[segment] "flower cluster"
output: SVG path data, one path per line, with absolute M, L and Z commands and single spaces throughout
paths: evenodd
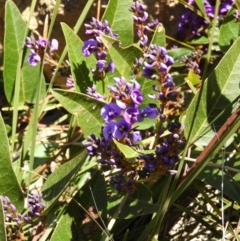
M 105 122 L 106 122 L 102 130 L 102 139 L 98 138 L 92 133 L 84 144 L 88 152 L 89 156 L 95 156 L 98 158 L 98 162 L 102 164 L 107 164 L 115 168 L 120 168 L 122 173 L 117 176 L 112 177 L 110 183 L 119 191 L 120 189 L 129 192 L 133 191 L 133 181 L 135 170 L 131 164 L 127 162 L 127 161 L 123 154 L 118 149 L 112 140 L 114 139 L 128 146 L 137 146 L 138 142 L 142 140 L 142 132 L 136 129 L 134 123 L 141 122 L 146 118 L 155 119 L 159 113 L 158 108 L 154 105 L 150 104 L 145 107 L 140 107 L 144 97 L 140 90 L 140 85 L 136 80 L 131 83 L 128 83 L 125 78 L 121 77 L 122 78 L 114 78 L 115 82 L 115 86 L 108 86 L 111 96 L 112 102 L 102 107 L 101 114 Z M 123 179 L 126 181 L 119 183 Z
M 191 60 L 189 60 L 187 56 L 183 56 L 182 61 L 182 62 L 186 64 L 186 67 L 188 71 L 194 71 L 192 72 L 198 75 L 200 74 L 199 64 L 202 56 L 202 52 L 201 50 L 197 50 L 195 51 L 191 54 Z
M 144 54 L 145 59 L 143 71 L 143 76 L 147 78 L 152 79 L 159 80 L 162 84 L 166 86 L 171 87 L 174 85 L 169 74 L 168 75 L 168 71 L 169 67 L 175 62 L 171 56 L 167 55 L 167 51 L 164 47 L 158 46 L 154 44 L 151 44 L 148 49 L 147 53 Z
M 88 95 L 98 100 L 100 100 L 104 101 L 104 96 L 97 92 L 97 90 L 96 85 L 91 86 L 93 87 L 88 87 L 86 91 Z
M 159 143 L 156 146 L 155 153 L 153 154 L 144 154 L 139 156 L 139 161 L 140 159 L 141 167 L 139 171 L 138 169 L 138 173 L 141 178 L 153 178 L 162 176 L 168 170 L 173 167 L 178 160 L 179 160 L 178 153 L 179 146 L 183 144 L 184 143 L 180 136 L 180 133 L 181 135 L 183 129 L 181 124 L 177 121 L 173 121 L 168 124 L 166 129 L 170 132 L 171 132 L 171 134 L 163 138 L 159 139 Z
M 131 11 L 133 14 L 134 23 L 137 28 L 137 34 L 140 40 L 139 39 L 139 44 L 142 49 L 145 50 L 146 50 L 148 41 L 148 33 L 154 31 L 156 27 L 159 23 L 157 19 L 153 20 L 152 22 L 148 22 L 149 15 L 148 14 L 146 10 L 146 6 L 142 4 L 138 1 L 135 1 L 130 8 L 129 11 Z
M 29 194 L 28 197 L 28 212 L 24 215 L 20 214 L 22 213 L 17 213 L 16 207 L 12 204 L 10 199 L 6 196 L 2 196 L 2 200 L 5 217 L 5 222 L 7 234 L 7 239 L 8 241 L 15 240 L 22 240 L 23 233 L 22 231 L 22 227 L 24 223 L 28 223 L 32 221 L 33 218 L 38 217 L 39 217 L 42 211 L 44 210 L 45 206 L 42 202 L 42 196 L 40 195 L 33 195 Z
M 85 41 L 82 48 L 82 52 L 85 57 L 89 57 L 91 54 L 95 53 L 95 56 L 97 60 L 96 69 L 92 69 L 93 73 L 98 75 L 102 80 L 104 77 L 105 73 L 110 72 L 108 71 L 113 72 L 115 68 L 114 64 L 111 60 L 107 63 L 106 57 L 107 59 L 107 54 L 106 49 L 100 37 L 102 35 L 107 35 L 113 38 L 117 38 L 117 34 L 114 34 L 108 24 L 107 20 L 106 19 L 103 23 L 95 18 L 92 18 L 92 22 L 89 24 L 85 24 L 86 30 L 85 34 L 92 38 L 88 39 L 90 40 Z
M 134 191 L 135 187 L 134 185 L 135 183 L 133 178 L 134 174 L 132 175 L 131 174 L 127 175 L 123 172 L 121 172 L 115 175 L 116 176 L 111 176 L 110 179 L 110 184 L 116 189 L 114 190 L 121 191 L 125 190 L 129 193 L 132 193 Z
M 145 117 L 153 119 L 158 115 L 158 111 L 156 107 L 151 105 L 143 108 L 138 108 L 143 100 L 143 95 L 140 91 L 140 86 L 138 82 L 129 83 L 123 78 L 115 78 L 115 85 L 108 87 L 110 91 L 112 98 L 115 99 L 116 103 L 111 103 L 104 106 L 101 110 L 101 114 L 106 123 L 103 129 L 103 135 L 106 140 L 112 140 L 112 138 L 118 139 L 127 138 L 130 142 L 134 144 L 141 139 L 140 131 L 134 131 L 132 125 L 137 122 L 141 122 Z
M 52 39 L 51 42 L 46 39 L 42 38 L 43 37 L 38 37 L 38 41 L 37 39 L 36 41 L 34 37 L 27 37 L 25 44 L 25 46 L 29 48 L 31 51 L 31 53 L 29 57 L 28 56 L 28 61 L 29 65 L 34 66 L 36 66 L 41 60 L 42 62 L 42 57 L 44 53 L 44 50 L 46 50 L 46 58 L 51 59 L 53 51 L 57 50 L 58 48 L 58 42 L 56 39 Z
M 86 148 L 89 156 L 96 157 L 100 164 L 109 166 L 113 169 L 117 169 L 117 174 L 113 175 L 109 178 L 109 183 L 118 191 L 125 191 L 129 193 L 133 192 L 135 187 L 135 181 L 142 178 L 158 177 L 164 174 L 168 170 L 173 167 L 178 160 L 178 148 L 183 142 L 181 137 L 182 127 L 178 121 L 173 121 L 174 113 L 170 116 L 171 103 L 179 103 L 179 92 L 176 88 L 172 77 L 169 71 L 174 62 L 173 58 L 167 54 L 167 50 L 163 47 L 152 44 L 147 47 L 148 39 L 147 33 L 154 30 L 158 24 L 158 20 L 147 24 L 148 16 L 145 6 L 135 1 L 129 10 L 133 13 L 134 22 L 138 29 L 138 35 L 140 39 L 140 46 L 143 50 L 143 57 L 136 60 L 133 71 L 138 77 L 140 71 L 143 77 L 157 81 L 157 85 L 154 81 L 153 89 L 157 94 L 148 96 L 153 99 L 159 100 L 159 106 L 151 103 L 151 99 L 147 106 L 141 106 L 144 99 L 140 84 L 135 80 L 128 82 L 124 77 L 118 78 L 114 78 L 115 83 L 114 86 L 108 86 L 110 103 L 105 104 L 101 110 L 101 115 L 105 122 L 102 128 L 102 133 L 100 139 L 92 133 L 83 144 Z M 107 54 L 99 36 L 104 33 L 104 28 L 108 26 L 106 21 L 104 24 L 94 19 L 92 25 L 86 25 L 88 35 L 95 37 L 85 42 L 82 49 L 83 55 L 88 56 L 95 52 L 99 63 Z M 129 147 L 139 152 L 139 156 L 131 161 L 128 160 L 119 146 L 118 143 Z M 155 119 L 156 123 L 156 130 L 141 130 L 137 127 L 146 119 Z M 87 89 L 87 94 L 97 99 L 104 100 L 103 96 L 96 92 L 96 86 Z M 154 145 L 150 147 L 149 144 L 143 146 L 142 142 L 147 138 L 154 139 Z M 112 32 L 108 28 L 106 32 L 112 36 Z M 101 56 L 102 51 L 105 54 Z
M 181 40 L 188 40 L 196 36 L 200 36 L 203 32 L 208 23 L 208 21 L 198 15 L 193 11 L 187 9 L 181 17 L 181 21 L 178 26 L 178 29 L 177 38 Z M 225 15 L 229 11 L 232 6 L 234 2 L 234 0 L 224 0 L 220 2 L 219 14 L 218 17 L 221 17 Z M 214 17 L 215 5 L 215 1 L 205 0 L 204 1 L 204 6 L 206 14 L 209 18 L 213 18 Z M 197 8 L 195 1 L 191 0 L 187 3 L 195 8 Z M 191 32 L 187 31 L 190 30 Z
M 174 62 L 173 58 L 167 54 L 167 50 L 163 47 L 155 45 L 156 44 L 151 44 L 148 49 L 147 53 L 144 54 L 145 60 L 143 64 L 144 65 L 143 70 L 143 75 L 145 78 L 152 79 L 157 81 L 159 85 L 154 84 L 152 89 L 158 93 L 148 96 L 153 99 L 158 99 L 160 102 L 160 106 L 159 110 L 161 121 L 165 120 L 167 116 L 166 113 L 167 111 L 169 113 L 170 108 L 174 101 L 174 107 L 178 106 L 181 101 L 179 97 L 179 90 L 175 88 L 175 84 L 172 76 L 169 72 L 171 66 Z M 175 112 L 177 110 L 172 110 Z

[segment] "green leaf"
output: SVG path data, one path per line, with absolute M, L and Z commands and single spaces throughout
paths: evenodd
M 135 217 L 142 216 L 156 212 L 157 212 L 159 206 L 155 204 L 152 204 L 152 194 L 150 190 L 144 185 L 140 183 L 136 183 L 136 189 L 133 194 L 130 194 L 125 202 L 118 215 L 118 218 L 126 219 Z M 113 195 L 113 196 L 109 198 L 108 208 L 109 212 L 109 215 L 113 215 L 121 201 L 122 201 L 123 197 L 123 196 L 119 194 L 117 195 Z
M 140 58 L 143 54 L 141 49 L 138 46 L 134 45 L 128 46 L 130 47 L 123 48 L 119 46 L 119 41 L 116 40 L 105 35 L 101 35 L 101 38 L 104 44 L 108 50 L 111 58 L 120 74 L 127 79 L 129 79 L 132 75 L 132 67 L 136 58 Z
M 143 77 L 139 78 L 138 77 L 137 81 L 141 86 L 141 91 L 144 95 L 144 98 L 142 104 L 141 102 L 141 107 L 145 107 L 149 105 L 149 103 L 152 103 L 157 105 L 159 104 L 159 100 L 152 99 L 147 95 L 150 94 L 155 94 L 155 93 L 152 86 L 154 85 L 152 84 L 155 84 L 154 80 L 146 79 L 148 78 L 141 78 Z
M 205 35 L 203 35 L 199 37 L 194 39 L 189 42 L 190 45 L 195 45 L 208 44 L 209 42 L 209 40 L 207 36 Z
M 132 0 L 123 0 L 125 1 L 119 0 L 109 0 L 107 8 L 102 18 L 102 20 L 107 20 L 113 32 L 118 34 L 118 38 L 121 42 L 124 47 L 133 43 L 133 13 L 129 11 L 129 9 L 132 4 Z
M 18 211 L 22 211 L 24 204 L 24 199 L 22 191 L 15 174 L 12 166 L 12 162 L 10 152 L 9 142 L 8 139 L 4 123 L 1 114 L 0 116 L 0 133 L 1 137 L 0 156 L 0 176 L 1 180 L 0 185 L 0 195 L 6 196 L 10 198 L 11 202 L 15 205 L 18 210 Z
M 191 69 L 188 73 L 187 77 L 184 79 L 190 81 L 192 85 L 197 85 L 201 83 L 201 81 L 200 76 L 196 74 L 195 74 Z
M 234 6 L 228 13 L 225 17 L 223 22 L 220 28 L 219 39 L 219 43 L 220 47 L 223 52 L 226 52 L 232 44 L 240 35 L 240 26 L 233 14 L 235 13 L 236 9 Z
M 93 76 L 92 71 L 91 73 L 90 68 L 95 68 L 96 66 L 96 60 L 93 55 L 86 57 L 81 53 L 82 49 L 83 43 L 80 38 L 76 35 L 72 29 L 65 24 L 61 23 L 62 28 L 65 38 L 67 46 L 69 59 L 71 66 L 71 70 L 73 78 L 75 83 L 75 87 L 78 92 L 86 93 L 86 91 L 87 87 L 92 86 L 92 82 Z
M 135 162 L 135 158 L 139 156 L 139 153 L 134 150 L 130 147 L 121 143 L 114 139 L 113 140 L 115 144 L 118 148 L 123 154 L 126 158 L 128 162 L 134 163 Z
M 206 15 L 206 13 L 204 5 L 204 1 L 200 0 L 195 0 L 195 2 L 198 7 L 203 15 Z
M 31 53 L 31 52 L 28 48 L 24 56 L 22 70 L 22 88 L 24 95 L 24 100 L 28 103 L 35 103 L 36 101 L 36 97 L 38 84 L 40 80 L 40 64 L 39 64 L 36 66 L 30 66 L 28 62 L 28 58 Z M 46 86 L 45 81 L 42 81 L 40 93 L 40 99 L 43 99 L 45 96 Z
M 85 151 L 73 158 L 73 159 L 62 165 L 51 174 L 47 179 L 43 186 L 42 191 L 44 202 L 47 206 L 47 208 L 45 211 L 49 210 L 53 204 L 57 201 L 59 197 L 63 192 L 69 183 L 74 177 L 84 163 L 87 156 L 86 152 Z
M 191 127 L 191 123 L 195 120 L 192 130 L 190 138 L 190 143 L 195 142 L 196 145 L 202 146 L 206 146 L 226 120 L 231 114 L 235 109 L 235 103 L 239 97 L 239 84 L 240 74 L 239 70 L 240 62 L 240 55 L 239 51 L 240 45 L 240 37 L 232 46 L 220 62 L 216 68 L 209 76 L 204 83 L 201 95 L 201 99 L 198 104 L 198 100 L 200 92 L 196 94 L 187 112 L 184 132 L 186 137 L 188 137 Z M 195 111 L 197 107 L 197 114 L 195 117 Z
M 4 46 L 4 69 L 3 73 L 4 77 L 4 86 L 5 92 L 7 99 L 10 103 L 13 103 L 14 93 L 15 81 L 19 81 L 21 80 L 16 80 L 16 76 L 18 67 L 18 62 L 21 55 L 20 53 L 23 47 L 25 39 L 24 38 L 26 26 L 25 22 L 22 18 L 21 14 L 15 4 L 11 1 L 7 1 L 5 7 L 5 23 Z M 23 93 L 21 93 L 20 102 L 23 102 Z
M 0 196 L 0 236 L 2 241 L 7 241 L 6 233 L 5 224 L 4 210 L 3 208 L 2 199 Z
M 155 44 L 159 46 L 161 46 L 165 48 L 166 46 L 166 42 L 165 29 L 162 24 L 158 24 L 158 26 L 157 26 L 152 39 L 151 44 Z
M 71 240 L 72 238 L 72 226 L 74 222 L 74 217 L 69 214 L 69 212 L 64 212 L 66 213 L 63 213 L 57 222 L 57 223 L 56 227 L 55 227 L 52 235 L 50 241 L 54 241 Z
M 87 95 L 70 91 L 66 91 L 58 89 L 53 89 L 52 92 L 53 96 L 58 100 L 69 113 L 77 115 L 79 125 L 83 131 L 84 135 L 87 136 L 93 133 L 97 136 L 100 136 L 103 121 L 102 117 L 100 113 L 100 109 L 107 103 L 102 102 L 90 97 Z
M 84 206 L 84 208 L 88 210 L 90 206 L 95 206 L 95 204 L 102 218 L 106 218 L 107 216 L 107 198 L 106 185 L 104 176 L 102 172 L 98 170 L 94 170 L 94 171 L 91 176 L 91 179 L 81 188 L 81 192 L 79 194 L 79 199 L 80 203 Z

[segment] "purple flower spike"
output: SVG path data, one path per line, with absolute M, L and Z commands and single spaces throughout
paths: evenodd
M 34 53 L 33 53 L 28 57 L 28 61 L 29 65 L 34 66 L 36 66 L 41 60 L 40 56 L 38 54 Z
M 131 129 L 131 125 L 124 120 L 126 119 L 121 119 L 116 125 L 114 129 L 113 136 L 114 138 L 119 139 L 123 138 L 123 137 L 127 136 L 128 133 Z
M 133 107 L 130 107 L 126 109 L 124 113 L 124 118 L 127 123 L 132 124 L 138 121 L 138 116 L 139 112 L 137 108 Z
M 101 110 L 101 115 L 106 122 L 109 122 L 115 118 L 120 116 L 121 114 L 121 109 L 118 105 L 114 103 L 110 103 L 110 104 L 104 106 Z
M 90 39 L 86 41 L 85 41 L 83 46 L 82 48 L 82 52 L 85 57 L 89 57 L 93 52 L 97 50 L 97 43 L 94 39 Z
M 110 141 L 111 141 L 113 137 L 113 133 L 116 125 L 116 122 L 112 121 L 108 123 L 103 129 L 103 135 L 105 139 L 105 140 Z

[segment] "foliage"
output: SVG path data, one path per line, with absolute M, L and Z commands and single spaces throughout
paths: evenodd
M 50 37 L 59 4 L 58 0 L 50 24 L 46 18 L 43 36 L 38 36 L 28 29 L 30 20 L 26 23 L 12 0 L 7 0 L 5 10 L 5 28 L 3 72 L 0 129 L 2 144 L 0 150 L 0 196 L 0 232 L 1 240 L 48 240 L 52 241 L 63 240 L 190 240 L 194 237 L 203 240 L 240 240 L 238 227 L 240 195 L 239 190 L 239 143 L 240 128 L 239 113 L 240 73 L 239 69 L 240 59 L 240 11 L 238 2 L 217 0 L 215 6 L 209 1 L 178 1 L 186 7 L 176 36 L 167 36 L 168 29 L 149 15 L 146 6 L 137 1 L 125 0 L 110 0 L 101 20 L 92 17 L 91 23 L 85 23 L 87 40 L 83 42 L 77 33 L 93 2 L 89 0 L 73 29 L 62 22 L 61 26 L 67 45 L 61 54 L 58 50 L 58 41 Z M 37 2 L 32 1 L 31 12 Z M 176 230 L 175 224 L 183 227 Z

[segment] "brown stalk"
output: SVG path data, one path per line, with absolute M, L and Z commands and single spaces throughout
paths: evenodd
M 181 181 L 179 185 L 180 186 L 190 174 L 205 158 L 212 150 L 212 149 L 216 144 L 219 140 L 225 133 L 232 124 L 236 121 L 239 116 L 240 112 L 240 108 L 237 109 L 237 110 L 232 113 L 232 114 L 222 126 L 213 138 L 208 145 L 204 150 L 198 157 L 192 166 L 187 170 L 185 174 L 183 174 Z

